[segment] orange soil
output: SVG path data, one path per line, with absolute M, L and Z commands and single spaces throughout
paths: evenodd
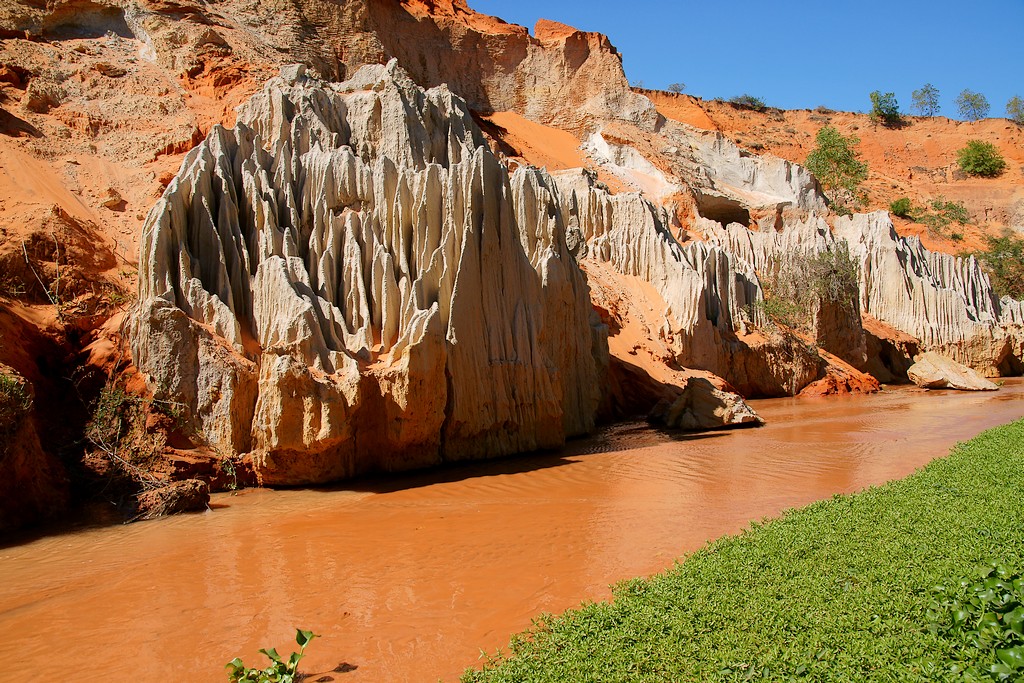
M 401 0 L 402 6 L 412 15 L 418 18 L 428 18 L 434 20 L 448 20 L 464 24 L 481 33 L 499 35 L 527 35 L 527 29 L 521 26 L 509 23 L 497 17 L 479 13 L 471 9 L 464 0 Z
M 580 150 L 580 140 L 569 132 L 529 120 L 515 112 L 505 111 L 480 117 L 486 122 L 490 123 L 492 132 L 496 132 L 503 143 L 513 150 L 513 161 L 547 169 L 551 172 L 576 168 L 590 168 L 597 171 L 599 181 L 604 182 L 612 193 L 630 190 L 620 180 L 598 169 Z
M 948 252 L 982 247 L 984 234 L 992 234 L 1021 221 L 1024 202 L 1024 128 L 1004 119 L 988 119 L 976 122 L 960 122 L 941 117 L 906 117 L 906 126 L 894 130 L 874 123 L 867 115 L 843 112 L 799 110 L 754 112 L 722 102 L 702 100 L 691 96 L 644 90 L 643 94 L 650 98 L 664 117 L 696 127 L 725 133 L 739 145 L 761 154 L 768 153 L 802 164 L 814 146 L 814 136 L 821 127 L 831 124 L 843 134 L 860 137 L 859 152 L 869 167 L 869 177 L 865 185 L 870 209 L 887 209 L 890 202 L 906 195 L 918 206 L 939 197 L 964 203 L 972 218 L 968 226 L 950 225 L 946 233 L 961 232 L 965 238 L 959 243 L 928 232 L 925 226 L 903 219 L 894 219 L 899 233 L 920 235 L 927 248 Z M 1007 169 L 1000 177 L 991 179 L 965 177 L 956 165 L 957 153 L 970 139 L 992 142 L 1007 160 Z

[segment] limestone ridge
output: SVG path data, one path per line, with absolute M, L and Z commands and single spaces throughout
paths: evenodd
M 235 129 L 217 128 L 192 152 L 146 220 L 140 258 L 139 303 L 130 335 L 134 357 L 157 398 L 182 403 L 192 427 L 214 446 L 228 452 L 250 452 L 265 483 L 289 484 L 336 479 L 365 471 L 402 469 L 468 457 L 493 456 L 555 446 L 592 428 L 607 358 L 607 329 L 592 312 L 586 283 L 566 243 L 567 216 L 556 184 L 545 173 L 524 167 L 510 177 L 484 143 L 463 101 L 444 86 L 422 91 L 394 64 L 364 67 L 349 81 L 332 85 L 307 77 L 301 67 L 286 68 L 242 108 Z
M 703 242 L 680 243 L 670 232 L 668 214 L 636 193 L 612 195 L 595 186 L 592 175 L 579 171 L 566 171 L 555 175 L 564 196 L 571 198 L 570 214 L 587 244 L 581 258 L 610 264 L 616 272 L 650 284 L 666 305 L 660 313 L 660 328 L 654 331 L 671 354 L 671 365 L 706 370 L 723 378 L 745 395 L 781 395 L 789 392 L 794 373 L 792 360 L 782 358 L 779 348 L 753 348 L 741 339 L 751 322 L 764 322 L 752 305 L 764 296 L 753 266 L 721 246 Z M 818 377 L 816 359 L 797 380 L 801 387 Z
M 917 237 L 899 237 L 885 211 L 837 218 L 833 232 L 821 218 L 813 217 L 804 222 L 788 222 L 784 230 L 753 232 L 738 224 L 723 227 L 712 221 L 702 220 L 699 225 L 711 243 L 717 244 L 763 273 L 770 260 L 787 251 L 821 252 L 844 239 L 860 264 L 860 306 L 863 311 L 896 329 L 916 337 L 924 350 L 936 351 L 990 376 L 1008 375 L 1021 356 L 1021 302 L 996 296 L 987 276 L 973 257 L 956 257 L 926 250 Z

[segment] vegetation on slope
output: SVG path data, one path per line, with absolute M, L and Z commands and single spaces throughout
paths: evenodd
M 1024 300 L 1024 239 L 1008 232 L 1000 237 L 987 237 L 987 249 L 975 251 L 974 256 L 978 259 L 989 276 L 994 289 L 1001 296 L 1007 295 L 1015 299 Z
M 1019 680 L 1024 668 L 1014 669 L 1015 656 L 1024 655 L 1020 627 L 1021 571 L 1024 561 L 1024 420 L 984 433 L 909 478 L 850 496 L 836 496 L 710 545 L 659 576 L 625 582 L 616 588 L 614 602 L 587 605 L 558 617 L 542 616 L 529 633 L 513 638 L 507 657 L 488 662 L 483 671 L 467 671 L 464 682 L 765 680 L 868 681 L 910 681 Z

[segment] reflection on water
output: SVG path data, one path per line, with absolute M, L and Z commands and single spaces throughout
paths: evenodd
M 288 653 L 295 627 L 311 628 L 324 637 L 312 643 L 303 667 L 339 681 L 454 681 L 462 669 L 475 663 L 481 648 L 493 651 L 540 612 L 564 610 L 586 599 L 606 599 L 610 582 L 659 571 L 712 538 L 741 530 L 748 522 L 840 492 L 849 492 L 905 475 L 983 429 L 1023 416 L 1024 383 L 1012 379 L 1001 392 L 980 394 L 902 390 L 875 396 L 753 402 L 769 423 L 765 428 L 696 435 L 668 435 L 637 424 L 619 425 L 556 453 L 470 465 L 380 482 L 362 482 L 345 490 L 251 491 L 214 496 L 215 511 L 128 526 L 76 531 L 0 549 L 0 641 L 32 679 L 91 681 L 224 681 L 223 664 L 238 654 L 255 664 L 259 647 L 273 646 Z

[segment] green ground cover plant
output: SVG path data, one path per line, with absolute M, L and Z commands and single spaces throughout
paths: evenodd
M 628 581 L 616 586 L 612 603 L 589 604 L 560 616 L 541 616 L 528 633 L 515 636 L 506 652 L 463 674 L 464 683 L 574 681 L 628 682 L 681 681 L 1019 681 L 1022 672 L 1018 666 L 1020 577 L 1024 562 L 1024 428 L 1023 420 L 983 433 L 907 479 L 816 503 L 713 543 L 656 577 Z
M 940 196 L 921 206 L 914 206 L 909 198 L 905 197 L 900 198 L 890 203 L 889 209 L 892 214 L 900 217 L 909 219 L 927 226 L 931 232 L 942 235 L 950 224 L 955 223 L 962 225 L 966 224 L 971 218 L 965 205 L 961 202 L 947 201 L 944 197 Z

